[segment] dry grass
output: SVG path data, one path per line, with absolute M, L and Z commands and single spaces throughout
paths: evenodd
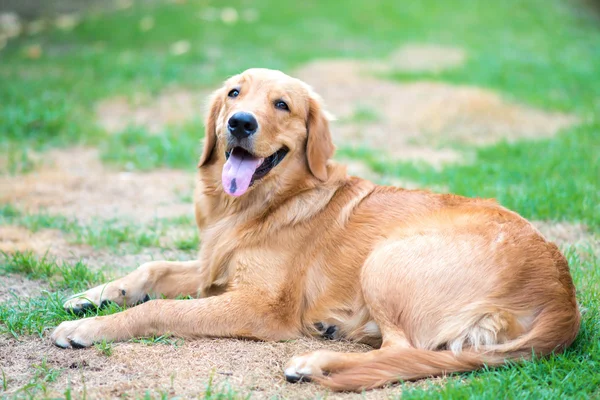
M 572 246 L 591 246 L 596 252 L 600 254 L 600 237 L 589 230 L 587 226 L 581 223 L 558 222 L 548 221 L 533 221 L 534 226 L 548 239 L 556 243 L 559 247 Z
M 428 44 L 408 44 L 399 48 L 391 54 L 386 63 L 388 71 L 415 72 L 438 72 L 449 69 L 461 67 L 465 62 L 467 58 L 466 52 L 460 48 Z
M 395 177 L 385 176 L 375 171 L 366 163 L 362 161 L 354 159 L 343 159 L 339 162 L 347 167 L 347 171 L 350 176 L 355 176 L 383 185 L 387 185 L 400 187 L 408 189 L 413 189 L 422 188 L 421 184 L 406 179 L 402 179 Z M 441 188 L 429 188 L 441 192 L 448 188 L 439 187 Z
M 20 298 L 36 296 L 40 294 L 44 290 L 48 287 L 42 282 L 27 279 L 19 275 L 12 275 L 0 276 L 0 303 L 4 302 L 16 297 Z
M 61 395 L 70 384 L 75 395 L 81 395 L 84 389 L 90 398 L 140 397 L 147 391 L 155 394 L 163 392 L 187 398 L 201 396 L 210 377 L 216 387 L 229 383 L 240 394 L 252 393 L 252 399 L 283 398 L 312 398 L 327 395 L 323 389 L 312 383 L 298 384 L 289 384 L 285 382 L 282 371 L 287 360 L 294 355 L 313 350 L 324 348 L 340 351 L 368 351 L 367 346 L 350 343 L 305 339 L 282 343 L 269 343 L 224 339 L 202 339 L 174 345 L 147 345 L 139 343 L 122 343 L 113 345 L 112 355 L 106 356 L 94 348 L 83 350 L 62 350 L 55 347 L 46 339 L 32 338 L 21 341 L 5 337 L 0 337 L 0 360 L 10 381 L 7 395 L 13 394 L 15 390 L 29 382 L 34 372 L 33 365 L 46 358 L 48 366 L 61 371 L 57 381 L 49 386 L 50 394 Z M 377 399 L 400 394 L 400 387 L 393 387 L 362 394 L 329 394 L 326 398 L 341 399 Z
M 312 85 L 323 97 L 330 110 L 340 121 L 334 125 L 334 137 L 338 145 L 363 145 L 383 151 L 399 159 L 425 161 L 435 165 L 462 160 L 464 155 L 448 147 L 440 147 L 451 143 L 462 143 L 478 145 L 487 145 L 504 139 L 511 140 L 552 136 L 562 129 L 576 122 L 576 117 L 558 113 L 551 113 L 507 102 L 495 93 L 478 88 L 431 82 L 401 83 L 378 78 L 374 74 L 394 70 L 394 64 L 390 61 L 364 61 L 341 59 L 337 60 L 318 60 L 308 64 L 296 71 L 295 75 Z M 455 64 L 460 57 L 457 50 L 440 47 L 427 47 L 420 50 L 415 45 L 396 52 L 391 60 L 404 60 L 424 70 L 442 68 L 444 56 Z M 416 57 L 421 51 L 423 58 Z
M 145 173 L 139 172 L 120 172 L 109 170 L 100 163 L 97 150 L 85 148 L 73 148 L 65 150 L 54 150 L 46 154 L 44 165 L 35 172 L 20 176 L 8 176 L 0 177 L 0 203 L 12 203 L 29 212 L 46 211 L 51 214 L 57 214 L 76 218 L 81 222 L 87 222 L 94 218 L 107 219 L 121 217 L 144 222 L 156 219 L 192 215 L 192 205 L 181 201 L 177 193 L 187 192 L 194 186 L 192 174 L 171 170 L 159 170 Z
M 99 125 L 110 133 L 116 133 L 122 131 L 130 125 L 144 127 L 151 133 L 159 133 L 166 125 L 176 125 L 195 118 L 202 118 L 204 111 L 204 104 L 209 93 L 208 91 L 193 92 L 180 89 L 165 92 L 152 99 L 146 98 L 139 95 L 131 101 L 124 97 L 118 97 L 102 100 L 96 107 L 96 115 Z

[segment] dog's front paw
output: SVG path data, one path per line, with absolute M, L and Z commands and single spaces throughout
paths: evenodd
M 102 336 L 102 317 L 93 317 L 79 320 L 69 321 L 62 322 L 54 331 L 50 337 L 55 345 L 62 348 L 83 348 L 88 347 L 95 343 L 107 338 Z
M 63 306 L 66 310 L 71 311 L 76 314 L 80 314 L 89 309 L 93 309 L 104 306 L 110 302 L 116 303 L 120 305 L 124 305 L 125 299 L 126 291 L 117 289 L 114 284 L 108 283 L 95 287 L 84 292 L 73 295 L 66 300 Z

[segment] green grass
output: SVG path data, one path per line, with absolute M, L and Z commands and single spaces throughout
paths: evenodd
M 106 341 L 104 338 L 102 341 L 94 344 L 94 347 L 102 354 L 107 357 L 111 356 L 113 352 L 113 343 L 110 341 Z
M 61 322 L 78 318 L 73 314 L 65 310 L 62 306 L 64 299 L 70 294 L 82 291 L 100 283 L 107 281 L 105 274 L 99 271 L 91 271 L 82 261 L 73 264 L 61 263 L 47 256 L 39 257 L 30 252 L 17 252 L 10 254 L 2 252 L 0 256 L 0 276 L 10 274 L 21 274 L 29 278 L 42 281 L 49 291 L 42 291 L 41 295 L 33 297 L 22 297 L 16 296 L 6 302 L 0 303 L 0 333 L 7 333 L 15 337 L 23 335 L 36 335 L 42 337 L 44 333 Z M 107 308 L 100 311 L 101 315 L 113 313 L 122 309 L 111 303 Z M 89 311 L 87 315 L 96 315 L 96 312 Z
M 183 338 L 178 338 L 167 335 L 159 335 L 161 336 L 138 338 L 134 338 L 130 340 L 130 342 L 143 344 L 146 345 L 151 346 L 159 344 L 172 346 L 177 347 L 181 346 L 184 342 Z
M 173 243 L 174 247 L 179 250 L 186 251 L 194 251 L 199 249 L 200 240 L 197 231 L 194 231 L 192 235 L 188 236 L 184 236 L 176 238 Z
M 75 291 L 80 291 L 92 285 L 107 280 L 103 272 L 90 270 L 84 263 L 80 261 L 73 264 L 59 263 L 54 259 L 47 256 L 39 257 L 35 256 L 32 252 L 18 252 L 12 253 L 0 252 L 0 274 L 20 274 L 25 275 L 29 279 L 42 280 L 48 284 L 53 289 L 59 290 L 64 289 L 71 289 Z
M 471 164 L 435 168 L 425 165 L 390 161 L 386 156 L 366 148 L 341 148 L 339 156 L 361 159 L 386 177 L 403 178 L 468 196 L 493 197 L 528 218 L 584 223 L 594 233 L 600 233 L 600 78 L 600 17 L 586 2 L 577 0 L 509 0 L 497 3 L 483 0 L 353 2 L 351 6 L 342 6 L 336 1 L 282 2 L 233 0 L 212 7 L 256 8 L 259 22 L 240 21 L 234 25 L 200 18 L 209 5 L 203 0 L 190 0 L 185 3 L 157 2 L 103 15 L 86 17 L 73 31 L 21 37 L 0 52 L 0 140 L 0 171 L 12 174 L 35 170 L 36 158 L 31 155 L 52 147 L 79 144 L 99 146 L 102 160 L 118 168 L 144 170 L 165 167 L 194 170 L 203 133 L 200 109 L 197 119 L 182 126 L 168 127 L 152 136 L 142 127 L 133 126 L 109 136 L 94 123 L 94 103 L 109 96 L 150 96 L 172 87 L 200 88 L 213 87 L 228 76 L 249 67 L 260 66 L 289 70 L 316 58 L 348 57 L 361 58 L 385 57 L 394 49 L 406 43 L 433 43 L 464 48 L 468 57 L 465 65 L 439 73 L 415 74 L 392 72 L 387 78 L 402 81 L 431 80 L 483 87 L 499 91 L 506 99 L 546 109 L 573 113 L 583 122 L 550 139 L 497 144 L 486 148 L 460 148 L 475 154 Z M 445 384 L 423 389 L 405 384 L 403 398 L 599 398 L 600 342 L 600 270 L 597 248 L 570 248 L 567 253 L 582 305 L 587 308 L 578 340 L 566 353 L 527 363 L 451 377 Z M 64 320 L 76 318 L 62 309 L 62 298 L 105 279 L 80 263 L 69 265 L 23 253 L 0 257 L 0 273 L 18 273 L 47 283 L 52 291 L 27 300 L 16 298 L 0 305 L 0 331 L 15 336 L 40 335 Z M 0 207 L 0 224 L 21 225 L 33 231 L 50 227 L 68 233 L 69 240 L 115 251 L 156 247 L 167 226 L 193 224 L 192 218 L 158 221 L 147 226 L 113 221 L 96 221 L 85 225 L 61 216 L 23 213 L 15 204 Z M 239 398 L 234 388 L 215 388 L 209 383 L 204 397 L 219 399 Z M 353 123 L 376 121 L 378 110 L 358 109 L 352 119 Z M 41 44 L 44 53 L 38 61 L 25 58 L 23 49 L 31 44 Z M 174 247 L 191 251 L 199 244 L 197 236 L 175 239 Z M 171 44 L 182 39 L 190 42 L 190 52 L 178 56 L 170 53 Z M 145 33 L 138 28 L 143 16 L 154 17 L 155 27 Z M 97 350 L 109 354 L 113 346 L 106 343 Z M 169 339 L 149 338 L 147 343 Z M 110 307 L 100 313 L 119 311 Z M 10 379 L 3 374 L 4 387 Z
M 334 0 L 305 3 L 282 3 L 275 5 L 266 0 L 252 2 L 259 15 L 259 23 L 240 22 L 232 27 L 219 20 L 207 21 L 199 17 L 207 8 L 205 1 L 191 0 L 183 4 L 161 3 L 87 18 L 71 32 L 54 31 L 47 35 L 26 37 L 12 42 L 0 54 L 0 75 L 3 79 L 0 94 L 4 106 L 0 110 L 0 148 L 17 154 L 10 168 L 17 170 L 28 167 L 27 152 L 18 150 L 25 143 L 33 149 L 76 143 L 102 144 L 104 159 L 143 169 L 161 165 L 192 169 L 197 156 L 195 151 L 202 136 L 201 123 L 194 123 L 193 129 L 168 131 L 156 138 L 146 137 L 139 142 L 139 128 L 131 128 L 116 138 L 106 135 L 94 124 L 93 104 L 100 99 L 115 95 L 153 94 L 172 86 L 212 87 L 229 75 L 257 65 L 290 71 L 300 64 L 318 57 L 383 57 L 403 43 L 438 43 L 465 48 L 469 59 L 465 66 L 427 78 L 488 87 L 499 90 L 507 96 L 543 107 L 575 112 L 585 119 L 594 118 L 599 106 L 600 81 L 596 77 L 600 62 L 598 16 L 577 1 L 541 0 L 496 2 L 492 5 L 483 0 L 397 2 L 390 0 L 373 3 L 353 3 L 353 7 L 342 7 Z M 44 53 L 39 60 L 27 60 L 22 49 L 32 44 L 41 44 Z M 170 54 L 172 43 L 186 39 L 190 44 L 190 52 L 179 56 Z M 154 17 L 156 27 L 144 33 L 137 27 L 144 16 Z M 249 7 L 242 0 L 225 2 L 241 11 Z M 136 138 L 127 158 L 122 144 Z M 416 79 L 424 76 L 397 75 L 397 79 Z
M 0 224 L 22 226 L 34 232 L 44 229 L 57 229 L 68 234 L 70 241 L 75 244 L 87 244 L 96 248 L 109 248 L 123 252 L 136 252 L 143 248 L 154 247 L 161 247 L 160 239 L 165 233 L 166 228 L 173 225 L 170 219 L 157 219 L 151 223 L 141 224 L 121 219 L 98 220 L 92 221 L 84 225 L 74 220 L 63 216 L 44 213 L 30 214 L 24 213 L 11 204 L 0 206 Z
M 600 179 L 600 122 L 578 127 L 555 138 L 537 141 L 523 141 L 511 144 L 505 142 L 489 147 L 474 150 L 476 154 L 475 163 L 464 165 L 460 164 L 447 166 L 439 170 L 428 165 L 394 162 L 369 149 L 359 148 L 342 148 L 339 153 L 344 156 L 363 160 L 372 168 L 380 174 L 403 177 L 427 186 L 447 186 L 451 192 L 472 197 L 494 197 L 502 204 L 518 212 L 527 218 L 536 219 L 579 221 L 586 223 L 591 229 L 600 232 L 600 191 L 597 186 Z
M 46 399 L 48 395 L 48 385 L 56 381 L 61 374 L 61 370 L 51 367 L 48 363 L 46 358 L 43 358 L 39 364 L 32 365 L 34 372 L 30 382 L 20 388 L 15 394 L 22 396 L 26 396 L 29 398 L 34 398 L 40 394 Z
M 201 139 L 204 135 L 204 125 L 199 121 L 193 121 L 177 127 L 168 127 L 158 134 L 149 135 L 143 127 L 130 127 L 122 132 L 110 136 L 101 146 L 101 159 L 107 163 L 135 170 L 149 170 L 164 167 L 176 168 L 194 171 L 201 149 Z
M 69 242 L 75 244 L 86 244 L 98 249 L 107 248 L 114 252 L 123 253 L 138 252 L 145 248 L 158 248 L 166 250 L 170 248 L 191 252 L 196 251 L 199 246 L 199 239 L 193 218 L 186 216 L 171 218 L 159 218 L 147 223 L 140 223 L 122 218 L 105 220 L 99 219 L 82 224 L 74 219 L 70 219 L 60 215 L 54 215 L 42 212 L 32 214 L 23 212 L 14 205 L 0 205 L 0 225 L 11 225 L 22 226 L 35 233 L 43 229 L 56 229 L 65 233 Z M 167 229 L 172 227 L 193 228 L 192 233 L 175 237 L 170 245 L 161 243 L 161 239 L 167 236 Z
M 5 372 L 4 369 L 0 368 L 0 371 L 2 375 L 2 390 L 5 391 L 7 390 L 8 386 L 9 378 L 7 377 Z

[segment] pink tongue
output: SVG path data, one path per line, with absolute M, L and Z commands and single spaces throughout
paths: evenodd
M 243 195 L 247 190 L 250 184 L 253 175 L 256 170 L 262 163 L 264 159 L 254 157 L 240 148 L 234 148 L 231 152 L 229 157 L 224 165 L 222 172 L 222 182 L 224 190 L 229 194 L 237 197 Z

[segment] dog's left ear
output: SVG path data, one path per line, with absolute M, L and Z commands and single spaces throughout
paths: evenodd
M 216 123 L 222 104 L 221 90 L 217 90 L 212 96 L 209 103 L 209 109 L 205 121 L 205 135 L 203 151 L 199 161 L 198 167 L 201 167 L 207 163 L 216 145 Z
M 307 125 L 308 136 L 307 141 L 306 152 L 309 169 L 313 175 L 322 181 L 326 181 L 328 177 L 327 170 L 327 161 L 333 156 L 335 149 L 330 133 L 328 115 L 322 108 L 320 99 L 316 94 L 311 94 L 309 101 L 309 109 Z

